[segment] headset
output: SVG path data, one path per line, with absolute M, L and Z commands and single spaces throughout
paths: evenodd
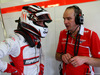
M 83 15 L 81 10 L 78 6 L 74 5 L 67 8 L 68 9 L 73 8 L 75 13 L 75 21 L 76 25 L 79 25 L 79 28 L 83 23 L 84 19 L 83 16 L 85 15 Z M 80 41 L 80 39 L 81 35 L 79 34 L 80 30 L 80 27 L 79 30 L 77 33 L 76 40 L 75 38 L 76 42 L 75 40 L 74 51 L 74 55 L 77 56 L 78 54 L 79 47 Z M 68 38 L 69 34 L 70 34 L 68 30 L 66 43 L 65 50 L 65 54 L 67 49 Z M 77 44 L 78 44 L 78 45 L 77 46 Z
M 71 6 L 74 8 L 75 14 L 75 22 L 78 26 L 79 25 L 83 24 L 84 18 L 84 16 L 83 18 L 84 14 L 82 14 L 82 10 L 77 6 L 75 5 Z

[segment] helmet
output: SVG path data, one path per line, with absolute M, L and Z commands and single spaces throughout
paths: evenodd
M 25 6 L 22 8 L 22 12 L 20 20 L 21 20 L 21 27 L 23 28 L 29 32 L 39 37 L 42 37 L 43 38 L 47 35 L 48 31 L 48 26 L 44 23 L 47 22 L 45 23 L 50 23 L 52 21 L 48 12 L 49 11 L 47 11 L 41 7 L 39 6 L 33 5 L 29 5 L 31 6 Z M 39 23 L 42 22 L 42 25 Z

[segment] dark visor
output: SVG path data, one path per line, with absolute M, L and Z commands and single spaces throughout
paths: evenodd
M 48 14 L 42 14 L 44 15 L 37 16 L 39 22 L 40 21 L 44 21 L 48 23 L 50 23 L 52 21 L 50 15 Z

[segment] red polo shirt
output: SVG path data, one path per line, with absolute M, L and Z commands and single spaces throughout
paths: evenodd
M 93 57 L 100 58 L 100 41 L 98 36 L 95 32 L 83 27 L 84 26 L 81 26 L 80 33 L 81 34 L 79 48 L 78 52 L 78 56 L 84 56 Z M 90 73 L 91 71 L 91 75 L 93 75 L 94 74 L 93 67 L 87 64 L 83 64 L 83 65 L 77 67 L 73 67 L 73 65 L 69 64 L 66 65 L 66 72 L 65 69 L 65 64 L 63 64 L 63 73 L 65 71 L 67 75 L 86 75 L 87 71 L 88 72 Z M 58 45 L 57 50 L 56 52 L 60 53 L 64 53 L 65 51 L 65 47 L 67 35 L 67 31 L 65 29 L 60 32 L 60 33 Z M 72 54 L 70 55 L 74 56 L 74 48 L 75 42 L 76 40 L 69 35 L 68 39 L 67 50 L 66 52 Z

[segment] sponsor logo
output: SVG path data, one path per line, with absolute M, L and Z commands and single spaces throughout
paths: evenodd
M 24 65 L 34 64 L 35 63 L 39 61 L 39 57 L 35 58 L 26 60 L 24 60 Z

